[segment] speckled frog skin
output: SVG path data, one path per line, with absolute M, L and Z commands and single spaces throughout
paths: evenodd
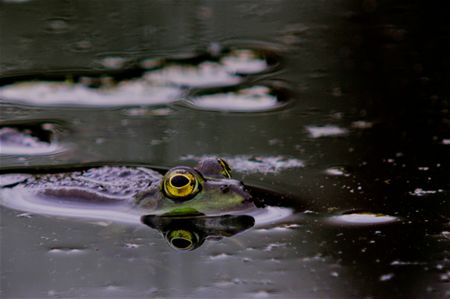
M 108 166 L 97 167 L 80 171 L 33 175 L 24 176 L 22 179 L 11 184 L 3 184 L 3 188 L 22 188 L 28 192 L 32 192 L 49 202 L 55 201 L 59 202 L 94 203 L 98 205 L 126 205 L 131 208 L 158 215 L 194 215 L 198 214 L 209 215 L 220 215 L 224 213 L 246 209 L 251 205 L 251 197 L 241 182 L 231 178 L 231 171 L 227 163 L 221 159 L 210 158 L 202 161 L 195 167 L 179 166 L 170 169 L 163 175 L 156 171 L 142 167 Z

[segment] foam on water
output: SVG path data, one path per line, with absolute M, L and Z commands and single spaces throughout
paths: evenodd
M 391 223 L 396 222 L 400 219 L 396 217 L 388 215 L 371 213 L 367 212 L 368 213 L 359 213 L 351 213 L 340 215 L 329 217 L 326 221 L 333 224 L 344 225 L 377 225 Z
M 150 84 L 142 79 L 136 79 L 121 82 L 114 86 L 97 88 L 91 88 L 81 83 L 54 82 L 46 81 L 40 81 L 20 82 L 0 87 L 0 100 L 7 102 L 17 102 L 25 104 L 44 106 L 83 106 L 100 107 L 123 106 L 150 105 L 157 105 L 170 103 L 176 101 L 182 94 L 180 88 Z
M 22 132 L 14 128 L 4 127 L 0 129 L 0 155 L 34 155 L 53 154 L 64 150 L 60 144 L 54 142 L 50 143 L 39 140 L 39 138 L 33 136 L 25 132 Z
M 348 130 L 334 125 L 325 125 L 323 126 L 307 126 L 306 129 L 311 137 L 314 138 L 326 137 L 333 136 L 340 136 L 348 134 Z
M 270 94 L 270 88 L 263 86 L 253 86 L 253 87 L 242 89 L 235 92 L 231 92 L 211 94 L 193 97 L 190 99 L 190 103 L 194 106 L 202 109 L 220 111 L 251 112 L 266 111 L 278 107 L 280 103 L 276 96 Z

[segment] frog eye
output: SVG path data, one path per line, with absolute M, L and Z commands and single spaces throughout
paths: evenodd
M 182 229 L 177 229 L 179 230 L 174 230 L 167 233 L 166 237 L 172 247 L 179 250 L 193 250 L 199 242 L 199 240 L 198 236 L 190 231 Z
M 231 169 L 228 163 L 223 159 L 219 158 L 218 161 L 218 162 L 222 169 L 221 172 L 222 176 L 223 175 L 227 178 L 231 178 Z
M 201 190 L 200 177 L 193 172 L 183 168 L 179 168 L 167 171 L 169 172 L 164 176 L 162 189 L 166 196 L 173 199 L 182 200 L 186 200 L 190 199 L 198 193 Z

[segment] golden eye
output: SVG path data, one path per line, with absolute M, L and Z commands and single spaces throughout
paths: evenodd
M 231 169 L 228 163 L 224 160 L 220 158 L 219 157 L 218 162 L 222 169 L 221 174 L 225 176 L 227 178 L 231 178 Z
M 190 172 L 185 169 L 173 169 L 166 174 L 163 180 L 163 191 L 167 197 L 174 199 L 184 199 L 186 200 L 191 198 L 200 191 L 201 187 L 198 178 L 194 174 Z
M 197 244 L 198 242 L 198 237 L 191 232 L 186 230 L 180 229 L 178 230 L 170 231 L 167 235 L 166 237 L 172 247 L 179 250 L 190 250 L 195 249 L 196 242 Z

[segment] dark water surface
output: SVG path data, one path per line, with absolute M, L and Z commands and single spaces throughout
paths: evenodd
M 20 144 L 7 132 L 2 135 L 1 168 L 66 165 L 93 162 L 139 163 L 167 167 L 182 164 L 193 165 L 201 156 L 223 156 L 229 160 L 236 176 L 249 184 L 293 195 L 299 200 L 282 204 L 289 207 L 301 208 L 301 212 L 279 223 L 256 228 L 220 241 L 209 241 L 195 251 L 182 252 L 169 248 L 158 233 L 146 227 L 105 221 L 90 221 L 44 216 L 1 207 L 1 263 L 0 298 L 112 298 L 441 298 L 450 297 L 449 155 L 450 25 L 443 1 L 288 1 L 4 1 L 0 5 L 0 93 L 10 84 L 29 79 L 46 80 L 58 78 L 76 84 L 76 74 L 116 73 L 120 80 L 140 80 L 143 71 L 135 65 L 157 66 L 152 75 L 170 66 L 194 65 L 226 56 L 221 49 L 250 49 L 268 61 L 265 70 L 243 74 L 223 73 L 232 86 L 201 86 L 210 75 L 195 80 L 195 90 L 188 83 L 158 82 L 175 89 L 174 98 L 154 105 L 110 106 L 40 105 L 0 98 L 1 128 L 11 128 L 30 138 Z M 201 107 L 193 100 L 211 94 L 234 99 L 251 92 L 265 105 L 273 99 L 284 99 L 273 109 L 242 109 Z M 37 147 L 37 151 L 18 151 L 24 145 Z

